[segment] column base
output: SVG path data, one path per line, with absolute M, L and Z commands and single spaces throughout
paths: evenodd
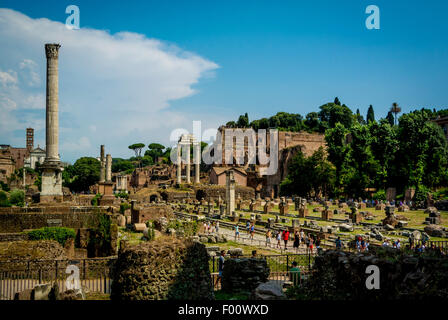
M 39 203 L 62 203 L 63 201 L 63 196 L 57 195 L 40 195 L 39 198 Z
M 62 202 L 63 198 L 62 183 L 62 172 L 63 168 L 59 164 L 55 163 L 46 163 L 43 165 L 42 180 L 42 185 L 40 195 L 40 202 Z

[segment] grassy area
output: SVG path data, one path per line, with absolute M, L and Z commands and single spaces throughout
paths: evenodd
M 227 250 L 231 249 L 240 248 L 243 250 L 243 255 L 251 255 L 253 250 L 256 250 L 258 254 L 265 255 L 271 255 L 276 253 L 271 250 L 265 249 L 264 249 L 254 246 L 243 244 L 230 240 L 225 243 L 206 243 L 205 245 L 208 247 L 217 246 L 222 250 Z
M 110 300 L 110 294 L 108 294 L 97 292 L 88 292 L 90 293 L 86 293 L 86 300 Z
M 147 240 L 142 240 L 143 234 L 144 233 L 139 232 L 139 233 L 128 230 L 124 227 L 120 227 L 119 226 L 118 231 L 120 234 L 118 243 L 122 240 L 126 239 L 127 240 L 128 240 L 130 245 L 136 245 L 146 241 Z
M 215 292 L 215 299 L 218 300 L 248 300 L 249 298 L 249 293 L 225 293 L 220 290 Z

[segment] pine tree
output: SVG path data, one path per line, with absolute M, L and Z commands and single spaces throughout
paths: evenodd
M 367 123 L 372 122 L 376 121 L 375 120 L 374 110 L 372 105 L 370 105 L 367 112 L 366 119 Z
M 366 124 L 365 123 L 364 119 L 360 113 L 359 109 L 357 109 L 356 114 L 356 118 L 358 122 L 358 123 L 362 124 Z
M 389 111 L 386 117 L 386 119 L 391 126 L 394 126 L 394 117 L 391 111 Z

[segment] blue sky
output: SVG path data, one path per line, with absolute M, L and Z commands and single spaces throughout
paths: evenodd
M 0 7 L 12 9 L 32 19 L 44 18 L 62 23 L 66 21 L 65 7 L 73 3 L 80 8 L 81 29 L 103 30 L 112 35 L 124 31 L 140 34 L 163 43 L 162 52 L 171 52 L 172 58 L 186 57 L 179 90 L 157 99 L 154 115 L 145 112 L 146 121 L 129 121 L 125 129 L 117 128 L 121 135 L 101 134 L 114 131 L 116 122 L 126 118 L 127 98 L 119 95 L 122 85 L 118 80 L 107 87 L 107 77 L 96 79 L 95 85 L 105 86 L 96 93 L 91 84 L 82 85 L 74 79 L 83 75 L 80 70 L 73 71 L 73 77 L 61 75 L 60 101 L 62 130 L 61 135 L 61 156 L 70 162 L 83 155 L 97 155 L 100 144 L 105 144 L 113 156 L 131 156 L 126 146 L 139 140 L 147 144 L 153 140 L 169 145 L 169 131 L 181 127 L 191 130 L 191 120 L 203 120 L 203 128 L 215 127 L 248 112 L 250 119 L 270 116 L 280 111 L 295 112 L 305 115 L 337 96 L 354 111 L 358 108 L 364 116 L 370 103 L 373 105 L 377 118 L 385 115 L 392 102 L 397 101 L 405 112 L 422 107 L 447 108 L 446 76 L 448 72 L 448 24 L 444 23 L 448 7 L 447 1 L 362 1 L 171 1 L 10 1 L 0 0 Z M 154 76 L 142 90 L 150 92 L 149 100 L 178 81 L 176 73 L 166 77 L 162 68 L 159 75 L 165 82 Z M 25 127 L 0 131 L 1 143 L 23 146 L 26 123 L 19 121 Z M 369 30 L 365 27 L 366 7 L 372 3 L 380 8 L 380 30 Z M 20 63 L 28 59 L 24 54 L 19 62 L 13 59 L 14 51 L 9 50 L 0 57 L 0 72 L 14 71 Z M 82 99 L 97 101 L 99 107 L 89 116 L 76 113 L 67 100 L 78 106 L 84 103 Z M 29 107 L 14 111 L 16 117 L 25 113 L 29 124 L 33 126 L 44 110 Z M 38 74 L 44 79 L 45 59 L 31 53 Z M 4 44 L 13 48 L 21 37 L 19 33 L 10 38 L 0 33 Z M 121 106 L 101 107 L 103 91 L 112 97 L 103 103 L 110 106 L 116 100 Z M 44 145 L 44 128 L 37 126 L 37 139 Z M 75 64 L 77 55 L 66 61 L 66 70 Z M 146 99 L 144 95 L 130 102 L 134 107 Z M 79 87 L 79 91 L 72 98 L 67 92 Z M 69 58 L 70 45 L 60 56 Z M 42 82 L 32 90 L 46 89 Z M 140 92 L 129 90 L 128 95 L 139 96 Z M 28 88 L 22 88 L 23 95 L 33 92 Z M 61 33 L 62 51 L 66 35 Z M 160 85 L 157 90 L 153 88 L 151 80 Z M 99 124 L 102 117 L 108 125 Z M 144 70 L 150 74 L 152 67 Z M 90 134 L 88 128 L 96 127 Z

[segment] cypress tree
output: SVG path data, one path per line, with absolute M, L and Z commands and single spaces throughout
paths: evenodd
M 367 123 L 372 122 L 376 121 L 375 120 L 374 110 L 372 105 L 370 105 L 368 109 L 366 118 L 367 122 Z

